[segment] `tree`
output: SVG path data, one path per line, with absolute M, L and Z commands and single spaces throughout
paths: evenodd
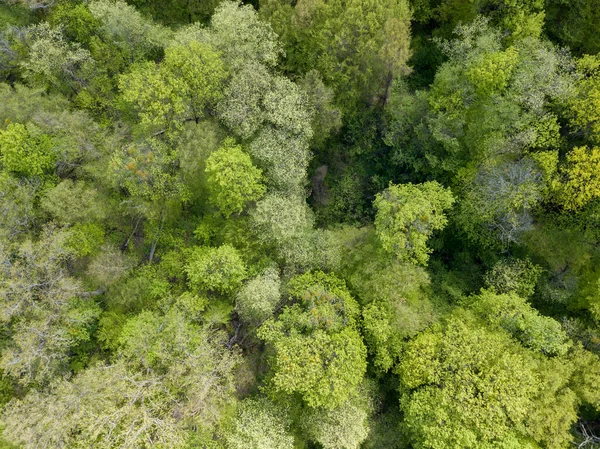
M 268 23 L 260 20 L 257 13 L 251 5 L 242 5 L 236 1 L 222 1 L 216 9 L 211 19 L 210 29 L 211 33 L 209 38 L 216 48 L 222 52 L 224 58 L 228 65 L 236 70 L 240 67 L 250 62 L 270 67 L 276 66 L 283 52 L 276 34 Z
M 166 46 L 171 34 L 168 29 L 156 24 L 144 17 L 132 6 L 120 0 L 113 1 L 103 0 L 95 0 L 89 3 L 89 9 L 93 16 L 101 23 L 100 30 L 107 40 L 112 41 L 127 54 L 130 63 L 142 61 L 153 54 L 159 49 Z
M 114 153 L 110 161 L 112 180 L 118 185 L 123 187 L 131 196 L 148 201 L 163 201 L 167 199 L 176 198 L 184 202 L 189 198 L 189 193 L 181 178 L 181 174 L 178 170 L 177 161 L 177 154 L 168 145 L 156 138 L 152 138 L 142 142 L 129 144 Z
M 461 447 L 525 447 L 536 448 L 536 441 L 548 447 L 563 447 L 570 437 L 568 425 L 576 419 L 576 396 L 565 390 L 570 374 L 559 361 L 553 370 L 543 358 L 539 363 L 532 355 L 521 348 L 503 331 L 491 330 L 478 324 L 468 313 L 455 314 L 442 324 L 422 333 L 408 344 L 397 370 L 401 383 L 401 408 L 404 413 L 404 426 L 415 448 L 434 448 L 439 449 Z M 554 410 L 556 414 L 543 414 Z
M 139 114 L 142 124 L 164 127 L 179 127 L 183 121 L 193 120 L 197 123 L 204 116 L 206 108 L 214 105 L 221 96 L 221 86 L 226 76 L 226 72 L 218 54 L 209 45 L 196 42 L 190 42 L 185 45 L 168 47 L 165 51 L 165 59 L 159 64 L 148 61 L 135 65 L 130 72 L 120 77 L 119 84 L 124 100 L 132 104 Z
M 51 86 L 68 95 L 78 92 L 84 85 L 94 66 L 94 62 L 89 52 L 76 43 L 67 42 L 60 30 L 50 27 L 45 21 L 37 25 L 31 26 L 28 31 L 28 58 L 20 64 L 23 71 L 23 77 L 34 86 Z
M 545 29 L 550 37 L 569 47 L 573 51 L 577 54 L 586 54 L 590 55 L 597 54 L 600 50 L 600 40 L 596 32 L 596 25 L 600 18 L 600 13 L 592 0 L 546 0 L 546 14 Z
M 572 125 L 577 129 L 581 129 L 586 137 L 594 144 L 600 143 L 600 116 L 598 113 L 598 107 L 600 104 L 600 58 L 596 55 L 586 55 L 579 59 L 576 63 L 578 78 L 576 85 L 576 93 L 571 103 L 572 116 L 571 121 Z
M 600 148 L 596 147 L 576 147 L 570 151 L 567 155 L 565 163 L 561 168 L 559 177 L 555 183 L 555 188 L 557 200 L 563 205 L 566 210 L 577 210 L 600 197 L 600 179 L 598 176 L 598 169 L 600 166 Z
M 497 0 L 477 0 L 473 1 L 457 0 L 444 0 L 432 3 L 428 0 L 423 1 L 418 0 L 412 2 L 416 10 L 415 17 L 418 22 L 426 23 L 432 19 L 440 24 L 440 29 L 447 33 L 453 30 L 457 25 L 475 20 L 478 15 L 483 15 L 489 18 L 492 24 L 500 29 L 507 40 L 512 41 L 529 37 L 540 37 L 544 23 L 544 0 L 518 0 L 510 2 L 504 2 Z
M 547 355 L 565 355 L 570 345 L 567 340 L 567 336 L 560 323 L 552 318 L 541 315 L 514 292 L 502 294 L 496 294 L 491 291 L 484 290 L 478 295 L 472 307 L 476 312 L 491 324 L 502 328 L 511 333 L 524 346 Z
M 358 317 L 358 306 L 347 290 L 343 282 L 331 275 L 327 275 L 321 272 L 314 272 L 298 276 L 292 279 L 288 288 L 296 303 L 285 308 L 276 319 L 271 318 L 262 325 L 258 333 L 259 337 L 267 342 L 272 349 L 273 353 L 271 364 L 272 369 L 271 388 L 275 394 L 299 394 L 308 406 L 335 409 L 355 394 L 366 370 L 366 350 L 356 327 L 356 321 Z
M 534 294 L 536 285 L 542 273 L 541 267 L 532 263 L 529 259 L 505 259 L 496 263 L 486 274 L 484 279 L 486 286 L 492 288 L 499 294 L 509 293 L 513 292 L 523 298 L 529 298 Z
M 102 221 L 106 219 L 111 209 L 107 199 L 99 192 L 97 188 L 84 181 L 78 181 L 74 182 L 70 179 L 65 179 L 55 186 L 55 187 L 44 192 L 40 205 L 43 210 L 50 214 L 62 224 L 74 224 L 78 222 L 89 222 Z
M 235 144 L 234 139 L 226 139 L 220 149 L 210 155 L 206 162 L 206 171 L 210 202 L 227 218 L 233 213 L 241 213 L 247 203 L 259 200 L 264 194 L 266 189 L 262 182 L 262 171 L 254 166 L 249 155 L 243 151 L 241 146 Z
M 185 269 L 190 284 L 194 289 L 203 290 L 214 291 L 225 294 L 234 292 L 241 287 L 242 281 L 246 278 L 247 274 L 246 268 L 244 263 L 236 249 L 230 245 L 226 244 L 216 248 L 212 247 L 200 247 L 195 249 L 191 255 Z
M 371 398 L 367 389 L 362 388 L 358 396 L 350 398 L 347 402 L 334 409 L 320 408 L 312 409 L 308 408 L 302 416 L 302 422 L 301 426 L 307 438 L 319 444 L 325 449 L 358 449 L 368 436 L 370 430 L 368 421 L 372 410 Z
M 280 194 L 268 194 L 259 201 L 251 212 L 251 225 L 258 239 L 267 247 L 272 249 L 280 260 L 291 265 L 309 266 L 312 260 L 310 235 L 312 231 L 313 218 L 311 212 L 303 198 L 287 197 Z
M 283 410 L 275 405 L 266 398 L 246 398 L 240 404 L 237 416 L 230 429 L 225 432 L 224 438 L 227 449 L 244 449 L 250 447 L 264 449 L 294 449 L 294 438 L 289 430 L 290 423 Z
M 392 184 L 385 190 L 376 196 L 374 206 L 377 210 L 375 221 L 376 232 L 384 249 L 393 254 L 400 260 L 413 262 L 426 265 L 431 250 L 427 248 L 426 241 L 434 231 L 443 229 L 448 221 L 443 213 L 453 205 L 454 199 L 450 191 L 434 181 L 418 185 L 411 184 L 397 185 Z
M 0 195 L 3 199 L 0 208 L 0 238 L 7 242 L 15 239 L 18 235 L 26 232 L 36 224 L 38 217 L 38 212 L 34 206 L 37 193 L 40 186 L 39 180 L 35 179 L 31 180 L 24 178 L 20 180 L 6 173 L 0 173 Z
M 68 232 L 49 226 L 44 231 L 38 241 L 27 240 L 12 248 L 6 242 L 0 249 L 1 270 L 0 275 L 0 321 L 10 333 L 10 338 L 4 343 L 0 365 L 4 371 L 25 385 L 47 383 L 53 376 L 66 372 L 70 352 L 76 345 L 89 339 L 91 334 L 91 328 L 99 314 L 99 309 L 92 298 L 82 298 L 83 287 L 78 280 L 69 275 L 67 265 L 73 258 L 73 253 L 67 242 L 70 236 Z
M 239 356 L 225 347 L 225 336 L 219 332 L 191 324 L 175 311 L 163 317 L 147 311 L 127 322 L 120 339 L 121 345 L 119 357 L 113 365 L 97 364 L 71 380 L 62 379 L 54 383 L 49 390 L 42 392 L 34 390 L 22 400 L 15 400 L 4 410 L 3 422 L 6 426 L 4 436 L 28 449 L 41 445 L 49 447 L 65 447 L 101 445 L 106 448 L 141 447 L 159 447 L 184 448 L 193 427 L 210 430 L 222 419 L 226 404 L 233 400 L 233 372 L 239 361 Z
M 463 171 L 463 200 L 458 207 L 457 221 L 472 241 L 477 241 L 484 246 L 496 247 L 500 245 L 505 248 L 512 243 L 519 243 L 523 234 L 533 228 L 533 209 L 542 201 L 550 186 L 550 176 L 546 176 L 541 165 L 536 160 L 526 156 L 519 160 L 488 167 L 481 167 L 474 173 L 468 168 Z M 553 157 L 553 173 L 557 160 Z
M 269 18 L 275 26 L 279 26 L 278 33 L 287 38 L 286 47 L 288 63 L 294 71 L 305 73 L 316 68 L 327 83 L 335 90 L 338 102 L 347 115 L 352 115 L 358 101 L 371 103 L 381 99 L 385 103 L 392 78 L 409 73 L 407 62 L 411 54 L 409 47 L 411 14 L 408 2 L 383 0 L 375 2 L 366 2 L 362 0 L 344 1 L 301 1 L 296 3 L 289 20 L 279 22 L 277 14 L 285 14 L 285 3 L 280 1 L 263 2 L 267 12 L 272 12 Z
M 30 177 L 35 176 L 41 178 L 55 167 L 57 156 L 53 150 L 53 142 L 50 136 L 41 133 L 39 129 L 33 125 L 26 126 L 18 123 L 10 123 L 5 130 L 0 130 L 0 163 L 2 168 L 18 176 Z
M 259 323 L 271 316 L 280 300 L 281 296 L 280 287 L 281 282 L 276 269 L 272 268 L 268 268 L 263 273 L 247 282 L 239 292 L 236 298 L 236 309 L 243 322 L 250 323 Z
M 441 49 L 448 58 L 438 69 L 430 89 L 413 95 L 398 83 L 394 95 L 399 95 L 388 109 L 393 115 L 396 110 L 398 115 L 391 120 L 397 124 L 397 135 L 389 133 L 388 141 L 394 145 L 394 139 L 398 142 L 396 161 L 408 165 L 422 173 L 452 179 L 468 162 L 487 170 L 491 166 L 516 161 L 528 153 L 552 150 L 560 145 L 560 124 L 552 105 L 568 100 L 574 90 L 570 58 L 545 41 L 534 38 L 521 39 L 508 46 L 503 42 L 501 32 L 490 25 L 488 20 L 479 17 L 471 23 L 458 26 L 455 31 L 456 39 L 442 42 Z M 407 105 L 410 112 L 406 117 L 403 105 Z

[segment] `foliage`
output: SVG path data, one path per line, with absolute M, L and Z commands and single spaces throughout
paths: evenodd
M 195 249 L 191 255 L 185 269 L 190 285 L 194 288 L 200 290 L 216 291 L 222 293 L 231 293 L 239 288 L 242 282 L 247 276 L 246 268 L 244 263 L 236 249 L 230 245 L 226 244 L 216 248 L 212 247 L 200 247 Z
M 493 288 L 497 293 L 501 294 L 513 292 L 523 298 L 529 298 L 534 294 L 536 285 L 542 273 L 541 267 L 534 265 L 529 259 L 504 259 L 495 264 L 485 275 L 485 282 L 486 286 Z
M 260 328 L 258 336 L 272 346 L 274 353 L 272 364 L 273 375 L 271 383 L 274 391 L 288 394 L 299 393 L 308 406 L 332 409 L 342 404 L 354 394 L 365 372 L 366 366 L 366 351 L 360 335 L 355 327 L 358 311 L 357 304 L 347 291 L 343 281 L 318 271 L 293 278 L 290 285 L 290 292 L 298 302 L 285 308 L 279 317 L 267 320 Z
M 251 158 L 232 140 L 226 140 L 220 149 L 210 155 L 206 162 L 207 182 L 211 201 L 227 219 L 233 213 L 241 213 L 246 203 L 256 201 L 265 193 L 266 189 L 262 183 L 262 172 L 252 164 Z
M 0 161 L 2 168 L 17 175 L 29 177 L 34 176 L 41 177 L 52 169 L 53 169 L 56 161 L 56 156 L 53 152 L 52 138 L 39 132 L 33 124 L 28 127 L 18 123 L 13 124 L 9 124 L 5 130 L 0 130 Z
M 374 205 L 377 210 L 375 221 L 376 232 L 384 249 L 393 254 L 400 260 L 422 264 L 426 264 L 431 251 L 425 244 L 434 231 L 443 229 L 448 222 L 443 212 L 450 208 L 455 201 L 450 191 L 444 188 L 436 182 L 428 182 L 420 185 L 407 184 L 403 185 L 391 185 L 376 197 Z
M 570 151 L 567 155 L 565 163 L 560 172 L 560 180 L 557 180 L 555 188 L 557 199 L 567 210 L 574 210 L 579 209 L 600 196 L 600 184 L 597 175 L 600 162 L 600 149 L 596 147 L 576 147 Z
M 176 314 L 160 318 L 145 314 L 131 322 L 122 339 L 125 345 L 122 359 L 112 365 L 96 365 L 70 381 L 65 379 L 57 381 L 49 392 L 33 392 L 22 400 L 14 400 L 8 407 L 4 416 L 7 437 L 28 447 L 35 447 L 39 444 L 54 446 L 91 445 L 98 443 L 107 448 L 144 446 L 185 448 L 190 425 L 208 428 L 219 419 L 226 402 L 231 400 L 233 385 L 233 370 L 239 357 L 230 352 L 221 344 L 223 336 L 207 329 L 197 329 Z M 156 341 L 157 333 L 168 337 L 169 345 L 158 344 L 152 348 L 158 352 L 130 352 L 129 342 L 139 347 L 139 343 Z M 135 366 L 151 354 L 155 357 L 149 370 L 138 370 Z M 146 337 L 136 343 L 137 335 Z
M 240 403 L 238 414 L 230 430 L 225 434 L 226 447 L 232 449 L 239 449 L 251 447 L 266 449 L 294 449 L 294 438 L 289 432 L 289 419 L 285 417 L 285 412 L 265 398 L 248 398 Z
M 205 109 L 213 104 L 221 97 L 220 88 L 226 73 L 218 54 L 208 45 L 195 42 L 190 42 L 185 45 L 168 47 L 165 51 L 165 58 L 159 66 L 150 61 L 142 62 L 134 66 L 128 74 L 120 77 L 119 84 L 124 100 L 134 105 L 140 117 L 142 124 L 160 126 L 179 126 L 181 121 L 190 120 L 199 121 L 204 115 Z
M 494 447 L 495 443 L 510 447 L 536 447 L 534 440 L 547 442 L 548 447 L 560 447 L 569 439 L 568 426 L 558 424 L 574 420 L 575 396 L 569 392 L 559 392 L 560 388 L 552 390 L 551 379 L 558 372 L 546 371 L 546 365 L 538 372 L 535 359 L 516 345 L 506 334 L 481 327 L 467 313 L 449 318 L 446 323 L 423 333 L 409 343 L 397 370 L 400 377 L 403 396 L 401 407 L 405 414 L 404 425 L 416 448 L 474 447 Z M 533 425 L 530 429 L 527 424 L 538 419 L 537 413 L 529 417 L 541 402 L 545 402 L 541 409 L 546 410 L 551 402 L 553 410 L 560 410 L 565 414 L 552 417 L 554 427 L 550 428 L 547 420 L 542 433 Z M 543 390 L 536 399 L 540 382 L 551 389 L 550 393 Z
M 599 103 L 598 10 L 595 0 L 229 0 L 7 0 L 0 9 L 0 448 L 46 448 L 235 449 L 239 448 L 408 449 L 557 449 L 592 443 L 583 436 L 600 417 L 600 295 Z
M 241 319 L 248 323 L 259 323 L 271 316 L 280 300 L 281 293 L 280 292 L 281 282 L 277 271 L 273 268 L 268 268 L 263 273 L 247 282 L 239 292 L 236 298 L 236 309 Z

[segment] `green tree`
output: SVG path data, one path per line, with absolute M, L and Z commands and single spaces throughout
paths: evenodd
M 567 155 L 565 163 L 561 168 L 559 176 L 555 183 L 555 191 L 558 202 L 562 204 L 566 210 L 577 210 L 600 197 L 600 179 L 598 176 L 598 169 L 600 166 L 600 148 L 596 147 L 575 147 Z
M 291 197 L 270 193 L 258 201 L 255 208 L 250 212 L 251 218 L 251 226 L 256 236 L 261 243 L 273 251 L 278 259 L 291 265 L 309 266 L 313 258 L 311 240 L 313 220 L 311 211 L 303 198 Z
M 185 45 L 168 47 L 165 51 L 165 59 L 159 64 L 148 61 L 135 65 L 130 72 L 120 77 L 119 84 L 124 100 L 132 104 L 139 115 L 142 124 L 166 127 L 180 126 L 183 121 L 193 120 L 197 123 L 204 116 L 206 108 L 214 104 L 221 96 L 221 85 L 227 75 L 218 54 L 209 45 L 196 42 L 190 42 Z
M 241 287 L 243 281 L 247 275 L 247 271 L 244 263 L 237 250 L 230 245 L 226 244 L 219 247 L 200 247 L 195 249 L 191 254 L 185 269 L 190 284 L 194 289 L 203 290 L 214 291 L 225 294 L 233 292 Z
M 549 36 L 565 45 L 578 54 L 587 54 L 591 55 L 596 54 L 600 51 L 600 39 L 596 31 L 596 26 L 600 18 L 600 12 L 592 0 L 545 0 L 546 14 L 545 29 Z
M 41 444 L 49 447 L 101 445 L 106 448 L 139 447 L 160 447 L 185 448 L 192 428 L 212 430 L 221 420 L 233 398 L 233 372 L 239 361 L 239 356 L 225 347 L 225 334 L 191 324 L 180 314 L 173 312 L 164 316 L 145 312 L 127 322 L 120 340 L 120 356 L 114 364 L 93 366 L 71 380 L 65 379 L 56 381 L 49 390 L 43 392 L 34 390 L 21 400 L 13 400 L 4 411 L 3 418 L 6 438 L 27 448 L 37 447 Z
M 497 293 L 501 294 L 514 292 L 519 296 L 523 298 L 529 298 L 534 294 L 536 285 L 542 273 L 541 267 L 532 263 L 529 259 L 505 259 L 496 263 L 486 274 L 484 280 L 486 286 L 494 289 Z
M 93 0 L 88 6 L 91 13 L 100 23 L 100 30 L 107 40 L 114 42 L 120 49 L 126 53 L 131 63 L 141 61 L 152 55 L 156 55 L 157 50 L 166 45 L 171 35 L 169 30 L 154 23 L 140 14 L 134 7 L 121 0 L 112 1 L 104 0 Z
M 567 336 L 560 323 L 552 318 L 540 315 L 537 311 L 515 293 L 496 294 L 491 291 L 484 290 L 477 296 L 472 308 L 489 323 L 502 328 L 509 332 L 526 347 L 547 355 L 565 355 L 570 345 L 567 340 Z
M 369 420 L 372 410 L 371 398 L 367 389 L 363 388 L 357 396 L 351 398 L 343 404 L 334 409 L 320 408 L 313 409 L 308 408 L 302 416 L 302 422 L 301 427 L 307 438 L 319 444 L 325 449 L 359 449 L 369 434 Z
M 51 137 L 42 133 L 36 126 L 31 124 L 27 126 L 17 123 L 12 123 L 7 126 L 5 130 L 0 130 L 0 163 L 2 168 L 18 176 L 24 176 L 28 177 L 35 176 L 40 178 L 52 171 L 55 167 L 57 156 L 54 151 L 53 144 Z
M 308 406 L 335 409 L 355 394 L 366 370 L 366 351 L 360 335 L 357 330 L 358 306 L 347 290 L 343 282 L 331 275 L 327 275 L 321 272 L 314 272 L 295 277 L 288 286 L 290 293 L 296 300 L 295 304 L 286 308 L 276 319 L 270 318 L 260 327 L 258 335 L 269 344 L 273 353 L 271 364 L 272 368 L 271 389 L 276 393 L 292 394 L 298 393 Z
M 411 14 L 408 2 L 381 0 L 373 3 L 361 0 L 337 1 L 301 1 L 296 3 L 294 9 L 286 13 L 286 2 L 274 0 L 261 3 L 279 34 L 285 37 L 288 63 L 293 70 L 306 73 L 313 69 L 318 70 L 326 82 L 335 90 L 339 105 L 351 116 L 359 100 L 367 102 L 386 101 L 389 87 L 393 78 L 409 72 L 407 62 L 411 54 L 409 47 Z M 278 16 L 287 14 L 290 19 L 280 21 Z
M 247 323 L 259 323 L 269 317 L 274 311 L 281 298 L 281 282 L 276 269 L 272 268 L 268 268 L 263 273 L 247 282 L 239 292 L 236 298 L 236 309 L 241 319 Z
M 434 181 L 418 185 L 413 184 L 395 185 L 390 183 L 389 188 L 377 195 L 373 205 L 377 211 L 375 222 L 376 232 L 384 249 L 393 254 L 400 260 L 422 264 L 426 264 L 431 251 L 425 244 L 434 231 L 443 229 L 448 222 L 444 212 L 452 206 L 454 199 L 449 189 L 445 189 L 438 183 Z
M 67 231 L 47 226 L 38 241 L 27 240 L 13 248 L 7 245 L 0 247 L 1 270 L 0 275 L 0 320 L 10 333 L 10 338 L 4 342 L 0 364 L 4 372 L 26 385 L 47 383 L 55 375 L 65 373 L 68 368 L 70 351 L 78 344 L 89 340 L 92 326 L 99 314 L 99 309 L 92 298 L 85 298 L 83 284 L 69 274 L 68 264 L 73 261 L 73 253 L 67 242 L 71 236 Z
M 66 40 L 59 29 L 51 28 L 45 21 L 33 26 L 28 29 L 28 52 L 27 59 L 21 62 L 20 66 L 23 72 L 23 76 L 31 85 L 45 87 L 50 86 L 67 95 L 78 92 L 82 87 L 93 69 L 94 61 L 89 52 L 76 43 L 71 43 Z
M 237 416 L 230 429 L 225 432 L 224 438 L 227 449 L 245 449 L 250 447 L 264 449 L 294 449 L 294 438 L 289 430 L 290 424 L 289 420 L 286 416 L 285 411 L 274 405 L 268 398 L 247 398 L 240 403 Z
M 259 200 L 264 194 L 266 189 L 262 182 L 262 171 L 254 166 L 249 155 L 243 151 L 241 145 L 236 145 L 234 139 L 226 139 L 220 149 L 211 154 L 206 162 L 207 183 L 211 202 L 226 218 L 235 213 L 241 213 L 247 203 Z
M 548 447 L 563 447 L 569 439 L 569 424 L 575 421 L 576 396 L 563 389 L 571 373 L 557 374 L 543 359 L 539 362 L 530 354 L 516 344 L 506 333 L 484 328 L 468 314 L 460 313 L 450 318 L 443 324 L 426 331 L 410 342 L 397 369 L 401 383 L 401 408 L 404 413 L 404 426 L 415 448 L 434 448 L 438 449 L 461 447 L 524 447 L 537 448 L 536 441 Z M 544 422 L 542 415 L 553 420 Z M 554 409 L 557 413 L 547 414 Z M 544 425 L 536 429 L 536 424 Z
M 176 198 L 185 202 L 189 197 L 189 192 L 182 181 L 177 162 L 177 154 L 166 144 L 155 137 L 142 142 L 125 145 L 122 149 L 115 151 L 110 161 L 111 175 L 113 181 L 118 185 L 124 188 L 131 196 L 148 201 L 158 201 L 172 198 Z

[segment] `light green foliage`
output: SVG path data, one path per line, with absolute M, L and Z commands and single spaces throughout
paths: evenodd
M 94 63 L 89 52 L 77 44 L 68 43 L 59 29 L 51 28 L 45 21 L 38 25 L 34 25 L 29 29 L 28 58 L 20 64 L 25 79 L 35 86 L 51 86 L 64 93 L 69 94 L 80 89 L 85 78 L 93 67 Z
M 484 96 L 491 95 L 506 88 L 518 59 L 518 52 L 514 47 L 510 47 L 504 51 L 487 54 L 479 61 L 474 64 L 467 70 L 466 75 L 468 79 L 475 88 L 479 96 Z
M 143 142 L 130 144 L 115 152 L 110 161 L 112 179 L 119 185 L 125 188 L 130 195 L 146 200 L 157 201 L 169 198 L 176 198 L 185 202 L 189 197 L 189 193 L 182 181 L 177 165 L 177 154 L 163 142 L 154 138 Z
M 262 100 L 270 88 L 271 77 L 268 70 L 265 66 L 249 61 L 238 70 L 225 89 L 224 99 L 219 105 L 217 111 L 221 119 L 227 127 L 243 139 L 251 137 L 260 127 L 264 121 L 264 112 L 261 108 Z
M 202 247 L 196 248 L 189 258 L 188 262 L 185 269 L 190 284 L 194 289 L 203 290 L 214 291 L 225 294 L 231 293 L 238 289 L 247 275 L 246 267 L 237 250 L 230 245 L 226 244 L 216 248 L 212 247 Z
M 173 314 L 162 317 L 145 312 L 128 323 L 122 337 L 122 357 L 112 366 L 99 365 L 89 368 L 71 381 L 64 379 L 55 383 L 49 391 L 43 393 L 34 391 L 23 399 L 13 401 L 4 412 L 3 418 L 6 428 L 4 435 L 11 441 L 22 444 L 25 449 L 37 447 L 41 444 L 50 447 L 91 447 L 98 444 L 105 448 L 142 447 L 184 448 L 191 428 L 210 429 L 218 422 L 233 399 L 233 371 L 239 361 L 238 355 L 226 349 L 224 342 L 225 336 L 220 333 L 188 324 L 181 315 Z M 138 370 L 138 366 L 147 366 L 146 370 Z
M 405 339 L 413 336 L 427 327 L 436 319 L 437 314 L 429 298 L 431 294 L 429 275 L 423 267 L 397 261 L 382 250 L 373 228 L 365 228 L 359 229 L 347 228 L 336 232 L 336 238 L 341 242 L 342 250 L 341 271 L 345 276 L 350 287 L 362 305 L 363 333 L 369 352 L 373 357 L 373 365 L 376 370 L 386 371 L 393 367 L 400 356 Z
M 306 93 L 290 80 L 284 77 L 275 77 L 271 88 L 266 94 L 263 101 L 265 112 L 265 118 L 276 128 L 287 133 L 292 136 L 310 140 L 312 136 L 311 122 L 312 120 L 312 113 L 306 100 Z
M 243 322 L 250 323 L 258 323 L 271 316 L 280 300 L 280 286 L 281 282 L 276 269 L 272 268 L 268 268 L 263 273 L 247 282 L 239 292 L 236 298 L 236 309 Z
M 504 334 L 482 328 L 467 315 L 463 314 L 449 319 L 443 326 L 438 326 L 421 334 L 409 343 L 397 369 L 402 387 L 401 409 L 404 413 L 404 425 L 415 448 L 491 448 L 501 444 L 505 447 L 534 447 L 519 430 L 527 420 L 534 407 L 533 398 L 538 390 L 539 378 L 535 370 L 536 364 Z
M 316 442 L 326 449 L 358 449 L 368 436 L 369 430 L 368 420 L 372 411 L 372 405 L 367 391 L 361 391 L 359 395 L 350 399 L 340 406 L 334 409 L 321 408 L 313 409 L 307 409 L 302 419 L 302 428 L 309 440 Z
M 0 130 L 0 163 L 2 168 L 17 175 L 29 177 L 34 176 L 41 177 L 54 168 L 56 161 L 52 140 L 49 136 L 42 133 L 33 124 L 27 126 L 17 123 L 7 125 L 6 130 Z
M 593 406 L 596 410 L 600 410 L 600 360 L 598 355 L 586 350 L 578 343 L 573 349 L 569 355 L 568 364 L 573 370 L 573 376 L 570 386 L 584 404 Z
M 104 220 L 107 216 L 110 210 L 107 206 L 107 201 L 96 188 L 83 181 L 74 182 L 70 179 L 65 179 L 53 188 L 46 191 L 41 201 L 41 208 L 45 211 L 52 215 L 55 219 L 64 224 L 73 224 L 79 222 L 91 222 Z
M 119 84 L 124 100 L 134 105 L 140 117 L 142 124 L 167 127 L 180 126 L 182 121 L 193 120 L 197 122 L 203 117 L 205 108 L 214 104 L 221 96 L 221 85 L 226 75 L 225 70 L 218 54 L 208 45 L 195 42 L 190 42 L 185 45 L 168 47 L 165 51 L 165 60 L 158 65 L 149 61 L 135 65 L 129 73 L 121 76 Z
M 130 62 L 141 61 L 159 48 L 165 46 L 170 36 L 169 30 L 154 23 L 150 20 L 143 17 L 135 8 L 120 0 L 113 1 L 105 0 L 93 0 L 88 6 L 91 13 L 101 24 L 100 29 L 104 36 L 115 44 L 128 55 Z
M 220 149 L 211 154 L 206 162 L 207 184 L 211 202 L 226 218 L 235 213 L 241 213 L 247 203 L 256 201 L 265 194 L 266 189 L 262 182 L 262 171 L 254 166 L 249 155 L 245 153 L 240 145 L 236 145 L 234 139 L 226 139 Z
M 312 258 L 311 251 L 311 242 L 309 236 L 312 230 L 313 218 L 311 212 L 303 198 L 287 197 L 277 194 L 267 194 L 263 199 L 259 201 L 251 212 L 252 225 L 256 233 L 258 239 L 266 245 L 272 247 L 280 259 L 290 264 L 309 265 Z
M 315 272 L 295 277 L 290 283 L 289 288 L 290 292 L 297 301 L 294 305 L 287 307 L 277 319 L 269 319 L 260 327 L 258 335 L 270 345 L 273 351 L 271 388 L 276 392 L 289 394 L 298 393 L 308 406 L 333 409 L 341 405 L 354 394 L 364 375 L 366 368 L 366 350 L 355 325 L 358 313 L 358 306 L 347 290 L 343 282 L 331 275 Z
M 285 416 L 285 411 L 276 406 L 268 398 L 247 398 L 240 403 L 238 414 L 231 427 L 224 435 L 225 442 L 227 449 L 245 449 L 249 448 L 266 449 L 294 449 L 294 438 L 289 431 L 289 419 Z
M 534 294 L 536 285 L 542 273 L 541 267 L 532 263 L 529 259 L 506 259 L 500 261 L 493 266 L 491 270 L 487 272 L 484 279 L 486 286 L 494 289 L 497 293 L 501 294 L 513 292 L 517 295 L 523 298 L 529 298 Z
M 500 327 L 508 331 L 525 346 L 546 355 L 565 355 L 570 345 L 567 341 L 567 336 L 558 321 L 541 315 L 514 292 L 502 294 L 498 294 L 485 290 L 480 293 L 472 307 L 481 316 L 489 323 Z
M 211 19 L 211 33 L 208 37 L 217 49 L 221 51 L 227 64 L 237 70 L 241 66 L 251 61 L 269 67 L 275 66 L 283 52 L 276 35 L 271 28 L 268 23 L 259 20 L 258 15 L 251 5 L 241 5 L 236 1 L 225 0 L 217 7 Z
M 81 257 L 88 256 L 98 251 L 102 245 L 104 240 L 104 229 L 99 225 L 95 223 L 76 223 L 70 230 L 70 235 L 66 243 L 67 247 L 72 250 L 74 255 Z
M 217 100 L 221 98 L 221 86 L 227 74 L 219 55 L 210 45 L 190 41 L 187 45 L 171 46 L 165 50 L 165 58 L 162 64 L 166 73 L 164 75 L 167 81 L 173 85 L 173 94 L 182 98 L 187 103 L 186 114 L 197 120 L 204 115 L 204 109 L 215 104 Z
M 306 94 L 314 112 L 311 127 L 313 131 L 313 143 L 322 144 L 332 133 L 336 133 L 342 127 L 342 115 L 340 109 L 334 105 L 334 93 L 332 89 L 325 85 L 318 71 L 316 70 L 310 70 L 300 81 L 300 86 Z
M 577 128 L 582 129 L 587 137 L 594 143 L 600 143 L 600 117 L 598 110 L 600 103 L 600 58 L 597 56 L 586 55 L 577 61 L 577 72 L 579 78 L 576 85 L 576 94 L 572 101 L 571 107 L 572 111 L 572 124 Z
M 310 159 L 310 154 L 308 150 L 308 141 L 299 137 L 290 135 L 280 130 L 265 126 L 249 145 L 249 150 L 253 156 L 264 170 L 269 187 L 284 194 L 292 196 L 304 195 L 304 187 L 306 172 Z
M 376 232 L 384 249 L 393 254 L 400 260 L 426 265 L 431 251 L 425 244 L 434 231 L 443 229 L 448 222 L 444 212 L 452 206 L 454 199 L 450 190 L 433 181 L 422 184 L 391 185 L 375 197 L 374 206 L 377 210 L 375 221 Z
M 19 180 L 5 172 L 0 174 L 0 196 L 2 200 L 0 203 L 0 240 L 4 239 L 8 240 L 15 237 L 21 233 L 25 232 L 35 224 L 37 216 L 37 212 L 34 206 L 34 202 L 36 197 L 39 184 L 36 179 L 30 180 L 26 178 Z
M 565 163 L 561 168 L 559 176 L 554 185 L 557 200 L 568 210 L 577 210 L 600 197 L 600 177 L 598 176 L 600 165 L 600 148 L 596 147 L 575 147 L 567 155 Z
M 65 372 L 70 350 L 76 345 L 90 339 L 90 327 L 100 312 L 93 300 L 76 297 L 83 289 L 79 281 L 70 276 L 67 270 L 67 264 L 72 258 L 72 253 L 68 248 L 69 233 L 50 227 L 45 229 L 39 241 L 25 241 L 18 247 L 10 249 L 7 245 L 0 247 L 0 321 L 12 335 L 3 348 L 0 364 L 4 371 L 24 384 L 44 383 L 57 374 Z

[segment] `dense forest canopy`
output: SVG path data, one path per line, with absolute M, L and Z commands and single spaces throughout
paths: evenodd
M 0 13 L 0 449 L 533 449 L 600 448 L 600 10 L 597 0 L 255 0 L 3 0 Z

